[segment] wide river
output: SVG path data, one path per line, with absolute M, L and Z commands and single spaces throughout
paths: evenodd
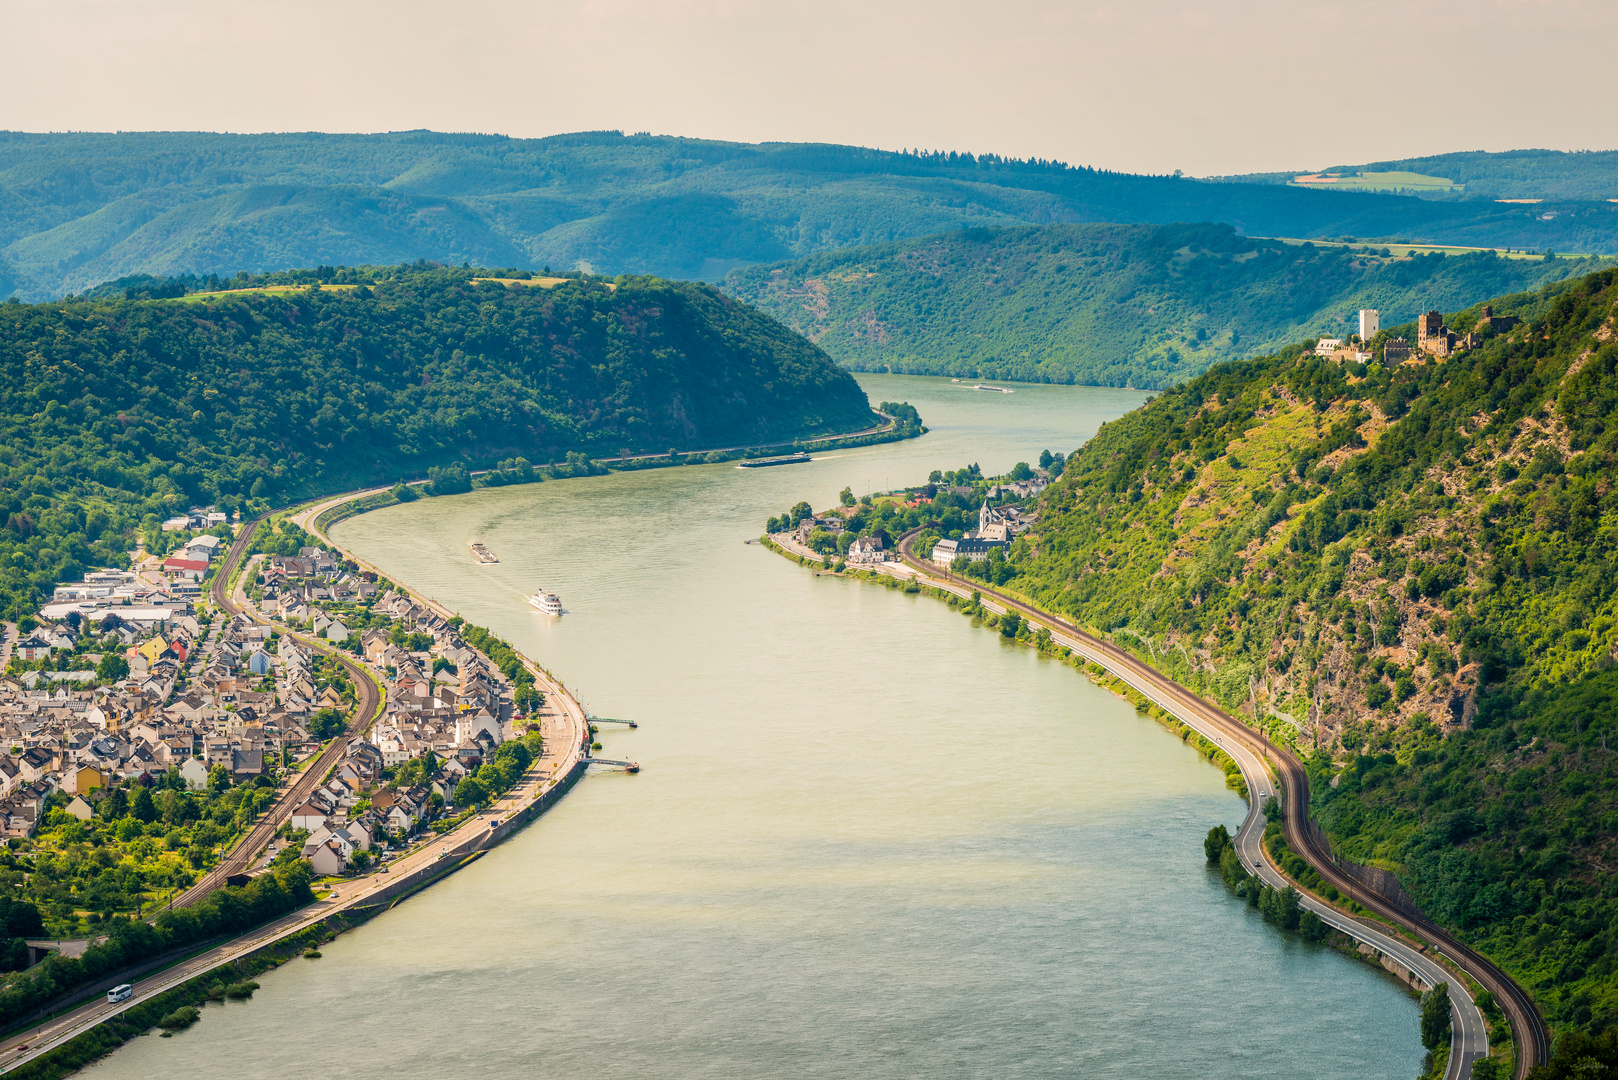
M 1048 449 L 1069 451 L 1144 397 L 1132 391 L 1018 385 L 1014 394 L 977 393 L 947 380 L 862 374 L 870 400 L 910 400 L 932 430 L 922 439 L 819 456 L 813 464 L 760 470 L 700 466 L 489 490 L 396 507 L 343 522 L 336 535 L 357 553 L 515 643 L 559 675 L 599 715 L 638 719 L 639 730 L 603 729 L 604 753 L 641 761 L 643 773 L 590 775 L 553 812 L 472 866 L 327 946 L 322 960 L 298 960 L 267 976 L 252 1002 L 206 1009 L 203 1023 L 174 1039 L 141 1038 L 89 1072 L 97 1080 L 321 1077 L 408 1078 L 1118 1077 L 1133 1080 L 1300 1077 L 1408 1080 L 1421 1067 L 1417 1008 L 1379 971 L 1277 932 L 1228 892 L 1203 861 L 1202 836 L 1216 822 L 1235 828 L 1245 809 L 1217 769 L 1072 669 L 1006 643 L 939 602 L 806 571 L 746 540 L 800 498 L 825 507 L 846 484 L 858 492 L 924 481 L 929 471 L 977 462 L 990 475 Z M 560 592 L 569 613 L 553 622 L 528 610 L 523 597 L 542 585 Z M 477 567 L 466 550 L 471 539 L 487 542 L 502 562 Z

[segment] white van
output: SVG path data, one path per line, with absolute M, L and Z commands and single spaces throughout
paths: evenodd
M 123 984 L 113 988 L 108 992 L 107 999 L 109 1003 L 119 1003 L 129 999 L 133 996 L 133 986 L 130 984 Z

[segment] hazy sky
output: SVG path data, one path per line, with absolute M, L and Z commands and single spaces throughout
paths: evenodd
M 0 0 L 7 49 L 0 70 L 0 127 L 28 131 L 150 129 L 375 131 L 420 128 L 533 136 L 598 127 L 749 141 L 804 140 L 1032 155 L 1126 170 L 1208 174 L 1325 166 L 1460 149 L 1618 148 L 1618 100 L 1605 73 L 1618 49 L 1618 4 L 1610 0 L 1224 0 L 1122 0 L 1118 2 L 800 0 L 598 0 L 456 3 L 277 0 L 247 5 L 201 0 Z

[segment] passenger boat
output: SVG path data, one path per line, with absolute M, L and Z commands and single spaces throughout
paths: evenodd
M 495 564 L 499 562 L 498 558 L 483 543 L 474 541 L 469 544 L 470 550 L 476 560 L 481 564 Z
M 1004 393 L 1013 393 L 1014 391 L 1008 388 L 993 386 L 985 384 L 977 384 L 971 388 L 976 391 L 988 391 Z
M 542 614 L 553 616 L 560 616 L 563 612 L 562 603 L 558 595 L 542 588 L 528 598 L 528 603 Z

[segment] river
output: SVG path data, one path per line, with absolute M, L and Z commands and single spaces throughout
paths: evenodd
M 342 523 L 336 536 L 365 558 L 507 638 L 551 669 L 600 715 L 638 719 L 639 730 L 603 729 L 604 754 L 641 761 L 643 773 L 591 775 L 551 813 L 469 868 L 304 959 L 266 975 L 254 1001 L 206 1009 L 202 1023 L 170 1041 L 144 1037 L 89 1071 L 94 1080 L 287 1077 L 697 1078 L 830 1077 L 1410 1078 L 1420 1069 L 1417 1009 L 1382 973 L 1269 928 L 1204 867 L 1201 838 L 1215 822 L 1235 828 L 1245 809 L 1216 768 L 1073 670 L 1005 642 L 938 602 L 809 572 L 745 540 L 800 498 L 824 507 L 846 484 L 857 492 L 923 481 L 930 470 L 977 462 L 990 474 L 1049 449 L 1068 451 L 1144 397 L 1133 391 L 1018 385 L 1014 394 L 978 393 L 944 379 L 859 375 L 872 400 L 910 400 L 932 430 L 919 440 L 828 454 L 810 464 L 758 470 L 699 466 L 497 489 L 395 507 Z M 569 614 L 555 622 L 530 612 L 522 599 L 541 584 L 560 592 Z M 502 562 L 477 567 L 466 548 L 481 538 Z

